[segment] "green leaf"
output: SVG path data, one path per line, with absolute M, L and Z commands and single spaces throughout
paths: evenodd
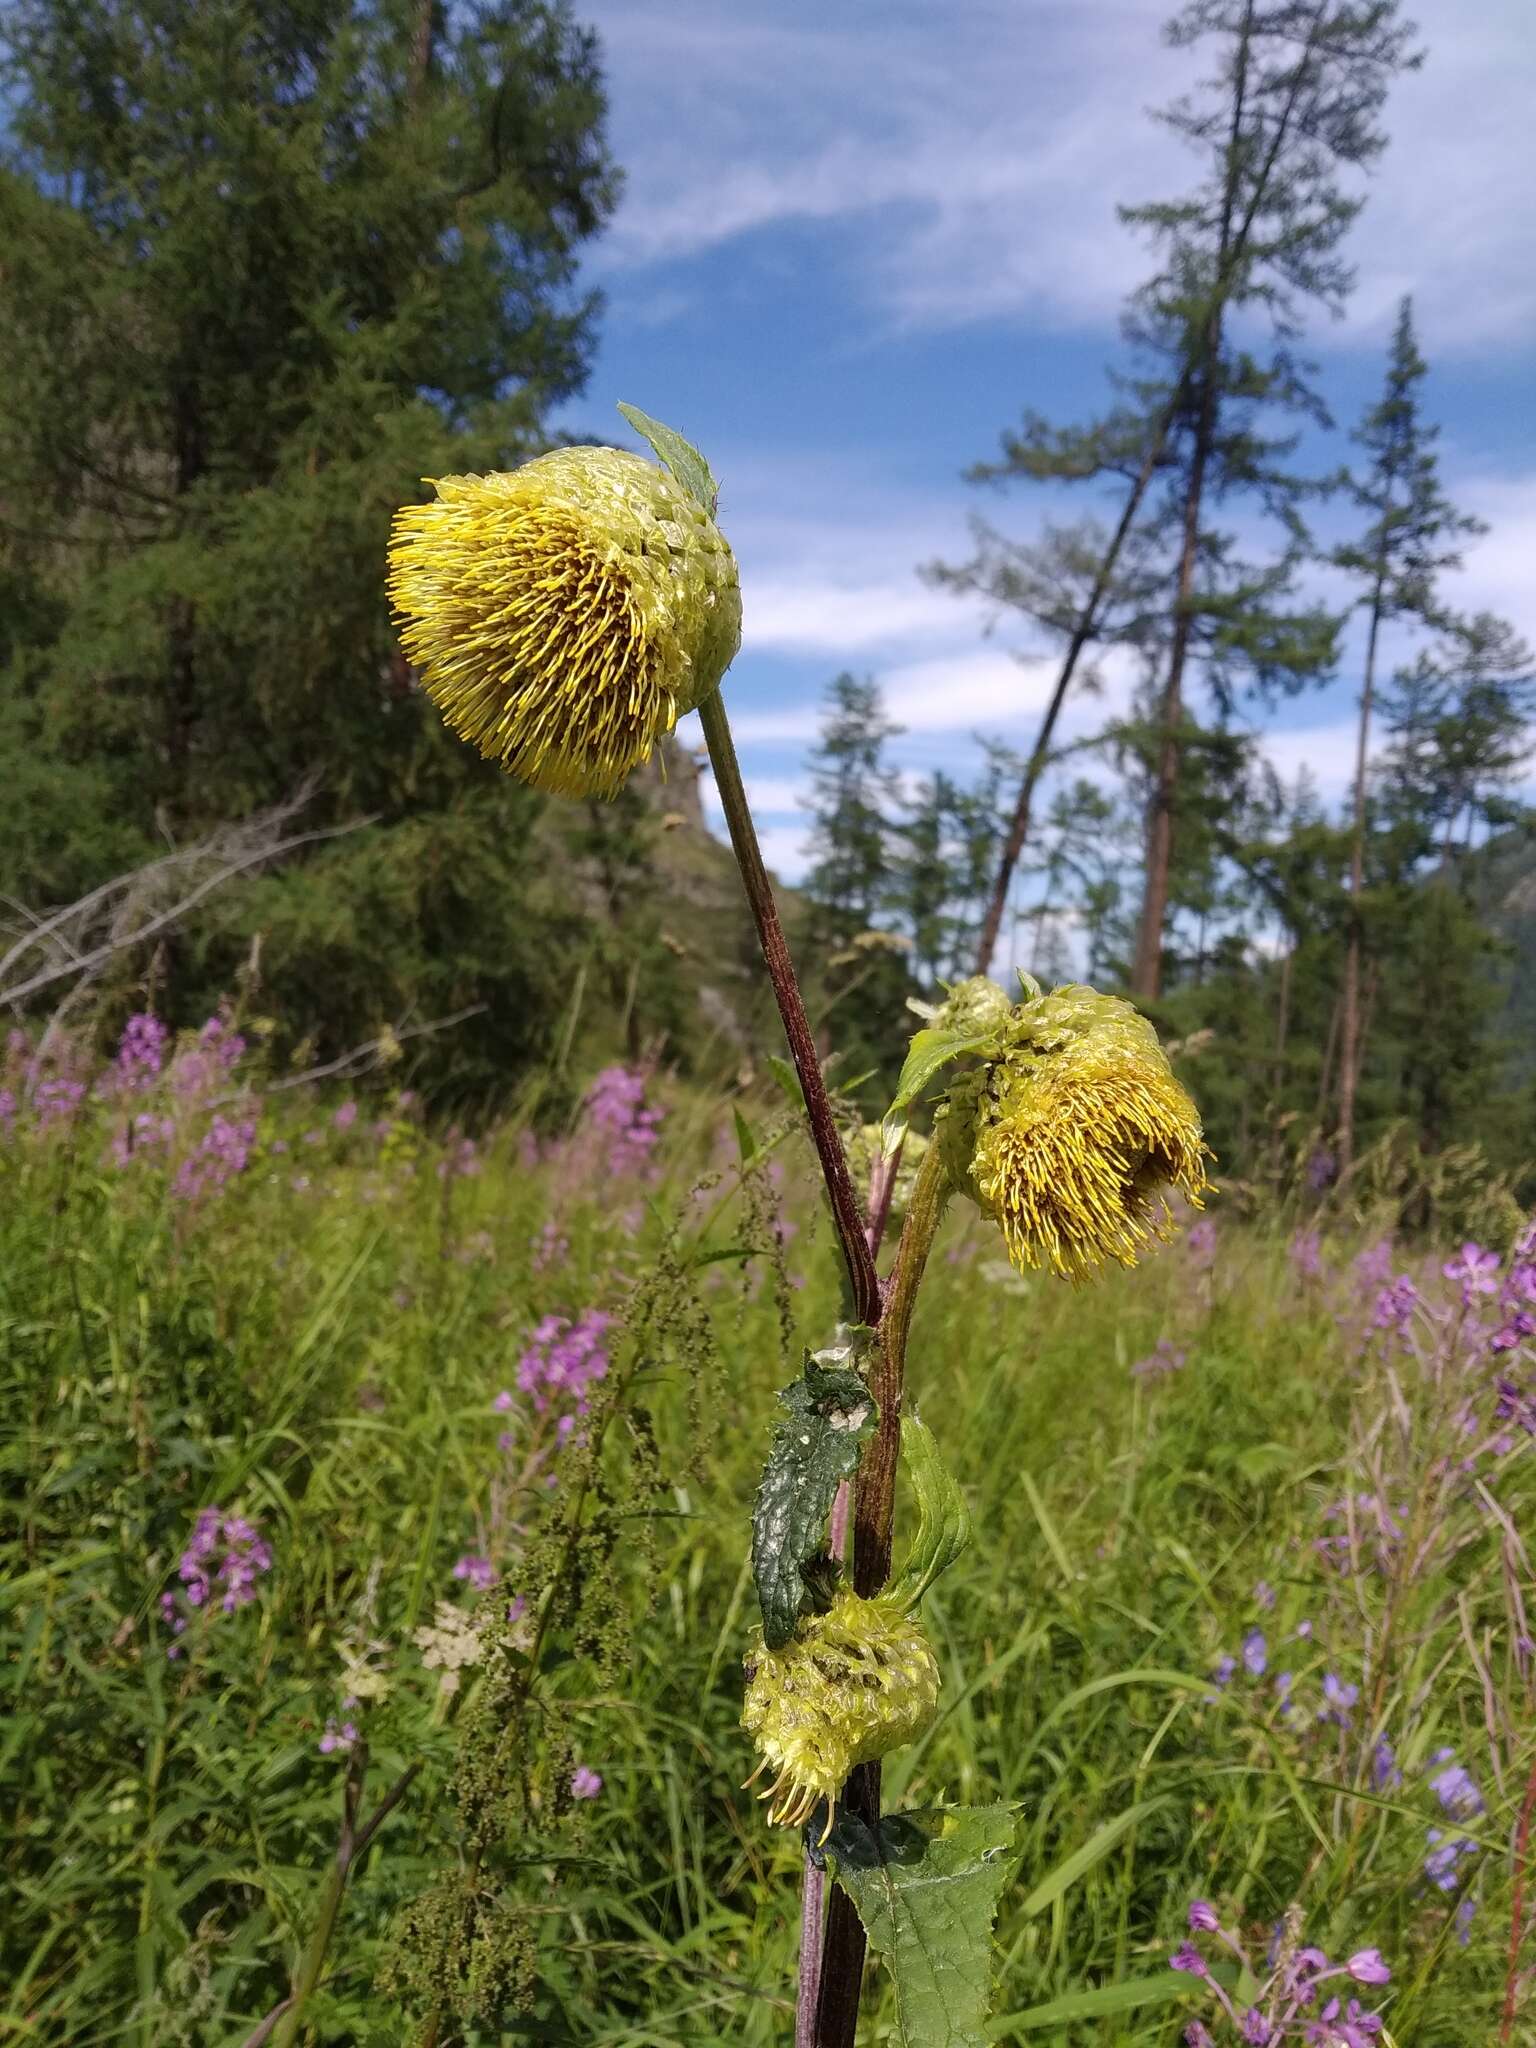
M 902 1417 L 901 1452 L 912 1484 L 918 1512 L 918 1526 L 903 1566 L 888 1591 L 908 1607 L 915 1607 L 937 1579 L 967 1549 L 972 1533 L 969 1511 L 954 1480 L 944 1464 L 932 1432 L 914 1413 Z
M 1045 1910 L 1100 1861 L 1133 1826 L 1170 1803 L 1167 1796 L 1161 1795 L 1127 1808 L 1104 1825 L 1033 1888 L 1020 1909 L 1026 1918 Z
M 718 503 L 718 483 L 701 453 L 678 432 L 627 403 L 619 402 L 617 408 L 626 421 L 647 441 L 674 479 L 712 519 Z
M 853 1814 L 842 1812 L 828 1844 L 838 1882 L 851 1897 L 874 1949 L 880 1953 L 894 1978 L 899 2038 L 904 2048 L 984 2048 L 986 2012 L 990 2001 L 990 1953 L 993 1922 L 1001 1894 L 1012 1873 L 1016 1813 L 1005 1804 L 967 1808 L 929 1809 L 882 1818 L 873 1832 Z
M 750 1126 L 738 1107 L 733 1110 L 735 1131 L 741 1164 L 748 1166 L 756 1155 L 758 1148 L 756 1139 Z
M 899 1077 L 895 1096 L 882 1124 L 886 1152 L 892 1152 L 904 1134 L 907 1120 L 904 1114 L 919 1094 L 943 1067 L 966 1054 L 979 1051 L 990 1042 L 993 1032 L 927 1027 L 916 1032 L 910 1041 Z
M 1063 1995 L 1053 2000 L 1000 2018 L 989 2025 L 988 2032 L 993 2039 L 1005 2038 L 1014 2033 L 1118 2014 L 1146 2007 L 1170 2004 L 1189 1996 L 1193 1986 L 1186 1980 L 1165 1970 L 1160 1976 L 1131 1979 Z
M 798 1115 L 805 1111 L 804 1097 L 798 1076 L 792 1064 L 782 1056 L 770 1054 L 765 1061 L 791 1108 Z
M 852 1367 L 871 1342 L 869 1331 L 857 1327 L 841 1342 L 807 1357 L 802 1377 L 779 1392 L 789 1418 L 779 1421 L 757 1496 L 753 1518 L 752 1565 L 767 1647 L 780 1648 L 792 1635 L 804 1601 L 805 1587 L 801 1566 L 824 1550 L 826 1521 L 839 1483 L 855 1471 L 862 1445 L 875 1429 L 879 1417 L 866 1383 Z

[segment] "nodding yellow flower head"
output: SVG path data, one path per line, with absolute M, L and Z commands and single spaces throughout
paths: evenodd
M 612 797 L 678 719 L 714 691 L 740 644 L 741 610 L 736 561 L 712 519 L 665 471 L 633 454 L 599 446 L 555 450 L 513 472 L 440 478 L 433 503 L 402 508 L 393 519 L 388 586 L 406 652 L 450 728 L 520 779 L 554 794 Z
M 1174 1076 L 1152 1026 L 1126 1001 L 1070 985 L 1015 1008 L 995 1059 L 954 1084 L 938 1132 L 952 1181 L 998 1223 L 1015 1267 L 1045 1269 L 1080 1284 L 1111 1260 L 1130 1267 L 1149 1245 L 1172 1235 L 1172 1218 L 1162 1190 L 1179 1189 L 1197 1209 L 1206 1186 L 1202 1130 L 1195 1104 Z
M 770 1801 L 770 1819 L 777 1824 L 801 1826 L 822 1799 L 829 1807 L 823 1839 L 830 1833 L 835 1798 L 853 1765 L 877 1759 L 922 1735 L 935 1717 L 940 1680 L 935 1656 L 920 1626 L 900 1601 L 886 1598 L 861 1599 L 845 1588 L 834 1596 L 828 1611 L 803 1618 L 787 1645 L 768 1651 L 757 1630 L 746 1661 L 747 1689 L 742 1722 L 763 1756 L 754 1777 L 771 1768 L 776 1774 L 760 1798 Z

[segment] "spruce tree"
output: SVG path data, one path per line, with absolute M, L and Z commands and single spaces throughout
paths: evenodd
M 1349 480 L 1350 495 L 1369 521 L 1359 538 L 1333 549 L 1332 561 L 1358 584 L 1366 634 L 1352 798 L 1348 914 L 1341 999 L 1336 1142 L 1341 1171 L 1348 1169 L 1354 1154 L 1356 1100 L 1362 1056 L 1361 966 L 1364 946 L 1363 893 L 1365 885 L 1369 751 L 1381 631 L 1388 622 L 1432 624 L 1443 616 L 1437 589 L 1439 573 L 1459 565 L 1458 541 L 1482 530 L 1478 522 L 1460 514 L 1441 491 L 1434 445 L 1438 431 L 1422 417 L 1420 388 L 1427 371 L 1414 334 L 1411 303 L 1406 297 L 1398 310 L 1382 397 L 1366 412 L 1355 438 L 1370 458 L 1364 473 Z
M 596 44 L 558 0 L 493 0 L 472 10 L 434 10 L 422 0 L 16 0 L 0 17 L 0 72 L 8 103 L 0 192 L 6 278 L 0 309 L 0 586 L 13 598 L 0 631 L 0 740 L 16 774 L 0 831 L 0 863 L 15 894 L 34 902 L 69 898 L 171 837 L 182 839 L 318 781 L 312 821 L 373 812 L 411 860 L 434 838 L 407 829 L 434 818 L 491 905 L 508 891 L 539 806 L 509 783 L 495 785 L 424 707 L 396 645 L 382 590 L 390 512 L 437 473 L 510 466 L 545 444 L 548 410 L 582 388 L 599 301 L 575 276 L 580 247 L 603 226 L 616 197 Z M 372 833 L 294 875 L 290 901 L 267 901 L 266 971 L 283 989 L 283 921 L 349 928 L 378 868 Z M 425 907 L 408 913 L 409 943 L 432 947 Z M 375 1011 L 389 1000 L 378 980 L 358 1002 Z

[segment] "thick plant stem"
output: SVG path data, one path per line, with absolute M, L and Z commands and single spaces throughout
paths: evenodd
M 873 1328 L 880 1313 L 879 1284 L 860 1209 L 834 1119 L 806 1011 L 749 810 L 722 696 L 717 689 L 700 705 L 700 717 L 729 833 L 804 1100 L 850 1285 L 854 1317 Z
M 814 2048 L 822 1960 L 823 1924 L 827 1878 L 825 1863 L 806 1851 L 802 1875 L 801 1932 L 796 2011 L 795 2048 Z M 879 1155 L 872 1169 L 865 1236 L 872 1259 L 878 1259 L 890 1213 L 901 1157 L 900 1145 L 892 1156 Z M 848 1480 L 840 1482 L 828 1522 L 828 1551 L 840 1564 L 846 1561 L 851 1492 Z
M 880 1323 L 871 1385 L 880 1413 L 879 1427 L 867 1446 L 855 1482 L 853 1584 L 862 1598 L 877 1594 L 889 1578 L 895 1484 L 900 1445 L 900 1425 L 908 1337 L 918 1290 L 947 1198 L 947 1182 L 937 1144 L 926 1153 L 915 1180 Z M 846 1892 L 834 1889 L 823 1948 L 814 2048 L 853 2048 L 866 1948 L 864 1930 Z M 844 1788 L 843 1803 L 871 1828 L 879 1819 L 880 1769 L 877 1763 L 858 1766 Z

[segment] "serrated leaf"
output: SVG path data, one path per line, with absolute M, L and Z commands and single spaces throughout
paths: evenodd
M 898 1079 L 896 1094 L 882 1122 L 883 1143 L 887 1153 L 893 1152 L 905 1132 L 907 1119 L 905 1114 L 920 1093 L 944 1066 L 969 1053 L 979 1051 L 991 1041 L 992 1033 L 936 1027 L 926 1027 L 913 1034 Z
M 824 1550 L 825 1526 L 839 1483 L 855 1471 L 863 1443 L 874 1431 L 879 1417 L 867 1384 L 851 1367 L 870 1340 L 870 1333 L 859 1328 L 838 1343 L 806 1358 L 803 1374 L 778 1394 L 789 1416 L 778 1423 L 757 1496 L 753 1518 L 752 1565 L 767 1647 L 780 1648 L 792 1635 L 806 1596 L 801 1567 Z
M 1012 1873 L 1016 1813 L 1004 1804 L 968 1808 L 928 1809 L 883 1818 L 873 1832 L 853 1814 L 842 1812 L 827 1846 L 839 1883 L 853 1900 L 872 1947 L 880 1953 L 894 1979 L 899 2039 L 904 2048 L 986 2048 L 985 2021 L 990 1998 L 992 1928 L 1000 1896 Z
M 901 1417 L 901 1455 L 911 1481 L 918 1512 L 918 1525 L 902 1568 L 888 1589 L 890 1596 L 914 1608 L 940 1575 L 962 1554 L 972 1538 L 971 1520 L 965 1501 L 942 1459 L 934 1434 L 913 1412 Z
M 718 503 L 718 484 L 702 454 L 678 432 L 627 403 L 619 402 L 617 408 L 628 423 L 647 441 L 674 479 L 712 519 Z

